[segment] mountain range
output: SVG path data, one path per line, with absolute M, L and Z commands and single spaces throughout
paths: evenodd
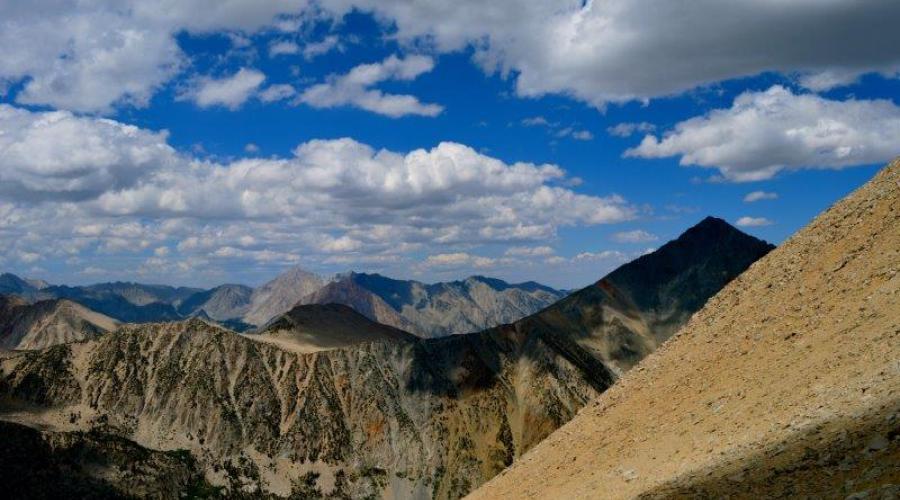
M 510 322 L 542 309 L 562 297 L 566 293 L 535 283 L 510 284 L 501 280 L 477 276 L 460 281 L 433 284 L 391 279 L 377 274 L 345 273 L 327 279 L 299 268 L 292 268 L 256 289 L 244 285 L 226 284 L 206 290 L 194 288 L 119 282 L 80 286 L 49 285 L 35 280 L 26 280 L 11 274 L 0 275 L 0 293 L 15 295 L 30 301 L 67 299 L 122 322 L 143 323 L 173 321 L 201 315 L 238 331 L 257 330 L 298 304 L 317 304 L 340 303 L 351 307 L 372 320 L 399 328 L 423 337 L 434 337 L 476 331 Z
M 459 498 L 498 473 L 572 417 L 678 329 L 708 299 L 774 247 L 738 231 L 720 219 L 708 218 L 656 251 L 622 267 L 592 285 L 518 321 L 473 333 L 424 340 L 373 322 L 348 307 L 297 305 L 255 334 L 241 335 L 199 318 L 176 322 L 124 325 L 95 339 L 0 358 L 0 396 L 10 407 L 1 417 L 13 425 L 41 428 L 32 445 L 90 438 L 91 447 L 121 439 L 145 451 L 112 466 L 91 459 L 75 466 L 75 476 L 121 492 L 140 478 L 122 471 L 137 470 L 139 459 L 160 450 L 187 449 L 184 490 L 226 490 L 230 495 L 270 493 L 279 495 L 353 497 L 365 496 Z M 515 287 L 478 277 L 434 289 L 354 274 L 349 287 L 378 290 L 373 306 L 392 308 L 402 303 L 425 318 L 447 297 L 464 302 L 489 290 L 508 292 Z M 533 283 L 520 288 L 527 293 L 552 293 Z M 156 481 L 148 471 L 140 484 Z

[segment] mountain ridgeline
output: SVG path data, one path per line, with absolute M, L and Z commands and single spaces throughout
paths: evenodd
M 348 308 L 300 305 L 273 321 L 259 335 L 239 335 L 200 319 L 160 324 L 127 325 L 93 340 L 8 356 L 0 361 L 0 397 L 16 409 L 1 416 L 22 425 L 42 425 L 42 440 L 60 433 L 91 432 L 111 435 L 151 450 L 188 449 L 208 486 L 237 494 L 267 492 L 279 495 L 417 498 L 458 498 L 490 479 L 568 420 L 680 327 L 703 303 L 773 247 L 715 219 L 706 219 L 676 240 L 613 272 L 609 276 L 524 319 L 474 333 L 419 340 L 388 326 L 377 325 Z M 353 275 L 344 293 L 375 289 L 378 300 L 368 298 L 371 307 L 403 312 L 408 321 L 433 314 L 428 303 L 439 304 L 449 294 L 462 302 L 489 290 L 506 292 L 515 287 L 477 277 L 434 290 L 369 275 Z M 103 485 L 124 492 L 125 480 L 108 474 Z M 525 293 L 553 293 L 533 283 L 520 289 Z M 317 341 L 318 329 L 328 332 Z
M 376 274 L 346 273 L 327 279 L 295 267 L 256 289 L 244 285 L 228 284 L 205 290 L 191 288 L 119 282 L 82 286 L 52 286 L 34 280 L 30 282 L 11 274 L 0 275 L 0 294 L 16 295 L 30 301 L 57 299 L 68 299 L 122 322 L 141 323 L 174 321 L 198 316 L 207 318 L 238 331 L 258 330 L 296 305 L 340 303 L 351 307 L 372 320 L 408 331 L 422 337 L 432 337 L 472 332 L 514 321 L 546 307 L 564 296 L 563 292 L 535 283 L 510 284 L 500 280 L 476 276 L 460 281 L 433 284 L 391 279 Z

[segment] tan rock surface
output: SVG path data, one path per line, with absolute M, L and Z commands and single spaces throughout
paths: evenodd
M 832 207 L 718 293 L 682 330 L 570 421 L 508 469 L 472 494 L 470 498 L 603 498 L 676 497 L 703 498 L 844 497 L 862 491 L 874 498 L 891 497 L 900 483 L 900 245 L 900 161 L 895 161 L 860 189 Z

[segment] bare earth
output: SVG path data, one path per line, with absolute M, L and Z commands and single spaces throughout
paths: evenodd
M 637 497 L 744 498 L 897 498 L 900 482 L 900 161 L 893 162 L 867 184 L 824 213 L 722 290 L 676 335 L 573 419 L 500 475 L 472 494 L 470 498 L 633 498 Z

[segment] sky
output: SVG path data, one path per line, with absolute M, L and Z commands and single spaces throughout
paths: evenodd
M 701 0 L 659 3 L 648 0 L 565 1 L 297 0 L 39 0 L 0 3 L 0 270 L 68 285 L 121 280 L 207 287 L 223 283 L 261 284 L 288 267 L 299 266 L 325 275 L 352 270 L 426 281 L 458 279 L 475 274 L 572 288 L 590 284 L 614 268 L 674 238 L 707 215 L 720 217 L 753 235 L 779 244 L 827 207 L 862 184 L 900 152 L 900 3 L 890 0 Z

